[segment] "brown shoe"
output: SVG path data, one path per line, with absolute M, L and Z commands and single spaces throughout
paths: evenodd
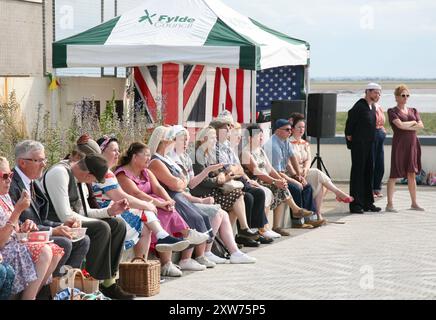
M 301 208 L 295 213 L 293 212 L 292 214 L 294 218 L 310 217 L 311 216 L 315 213 L 314 212 L 309 210 L 303 209 L 305 208 Z
M 290 236 L 290 233 L 286 231 L 281 228 L 273 228 L 272 230 L 277 233 L 281 235 L 282 236 Z
M 317 220 L 305 222 L 308 224 L 314 227 L 314 228 L 319 227 L 326 224 L 326 220 L 324 219 L 320 219 L 322 220 Z
M 314 227 L 312 225 L 304 223 L 305 224 L 296 224 L 292 225 L 292 228 L 307 229 L 313 229 Z

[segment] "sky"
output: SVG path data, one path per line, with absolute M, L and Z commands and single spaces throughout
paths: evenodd
M 311 59 L 310 74 L 312 78 L 353 77 L 426 78 L 436 78 L 436 0 L 428 0 L 367 1 L 361 0 L 238 0 L 220 0 L 237 11 L 290 36 L 308 41 L 311 46 Z
M 379 78 L 436 78 L 436 0 L 389 0 L 385 1 L 353 0 L 220 0 L 233 9 L 289 36 L 305 40 L 311 44 L 311 55 L 310 76 L 314 78 L 346 78 L 350 77 Z M 74 8 L 75 17 L 73 29 L 57 30 L 57 40 L 87 29 L 100 23 L 100 11 L 101 0 L 56 0 L 57 24 L 63 21 L 60 17 L 68 15 L 68 8 Z M 138 5 L 139 0 L 118 0 L 118 14 Z M 114 17 L 114 0 L 104 0 L 105 19 Z

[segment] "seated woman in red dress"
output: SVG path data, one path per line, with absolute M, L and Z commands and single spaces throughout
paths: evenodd
M 30 206 L 30 196 L 28 192 L 23 192 L 21 197 L 14 206 L 8 194 L 12 176 L 8 161 L 5 157 L 0 157 L 0 253 L 6 263 L 12 266 L 16 274 L 12 289 L 12 294 L 16 294 L 22 292 L 21 299 L 26 300 L 34 300 L 41 287 L 49 281 L 52 274 L 64 253 L 62 248 L 53 243 L 35 242 L 27 242 L 23 243 L 18 241 L 16 232 L 28 232 L 38 230 L 34 222 L 30 220 L 18 225 L 19 217 L 24 210 Z

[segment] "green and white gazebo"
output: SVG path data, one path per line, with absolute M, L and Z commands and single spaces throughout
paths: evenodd
M 95 27 L 76 35 L 53 43 L 53 68 L 82 67 L 123 67 L 150 65 L 170 62 L 182 64 L 196 64 L 253 70 L 258 70 L 287 65 L 307 65 L 309 60 L 309 43 L 293 38 L 271 29 L 252 19 L 242 15 L 217 0 L 144 0 L 138 7 Z
M 203 65 L 210 69 L 218 68 L 245 69 L 244 74 L 251 71 L 250 99 L 245 101 L 249 101 L 250 119 L 256 119 L 256 71 L 283 66 L 305 66 L 304 85 L 300 91 L 309 92 L 309 44 L 305 41 L 293 38 L 273 30 L 250 18 L 242 15 L 218 0 L 142 0 L 139 6 L 97 26 L 81 33 L 53 43 L 53 68 L 86 67 L 141 67 L 153 65 L 162 66 L 169 63 L 180 65 Z M 184 109 L 181 103 L 182 99 L 177 99 L 178 106 L 169 105 L 177 114 L 177 122 L 182 121 Z M 209 112 L 210 106 L 204 106 Z

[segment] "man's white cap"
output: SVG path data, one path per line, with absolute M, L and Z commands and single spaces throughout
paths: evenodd
M 365 89 L 366 90 L 382 90 L 381 86 L 379 84 L 372 82 L 368 84 L 367 85 Z

